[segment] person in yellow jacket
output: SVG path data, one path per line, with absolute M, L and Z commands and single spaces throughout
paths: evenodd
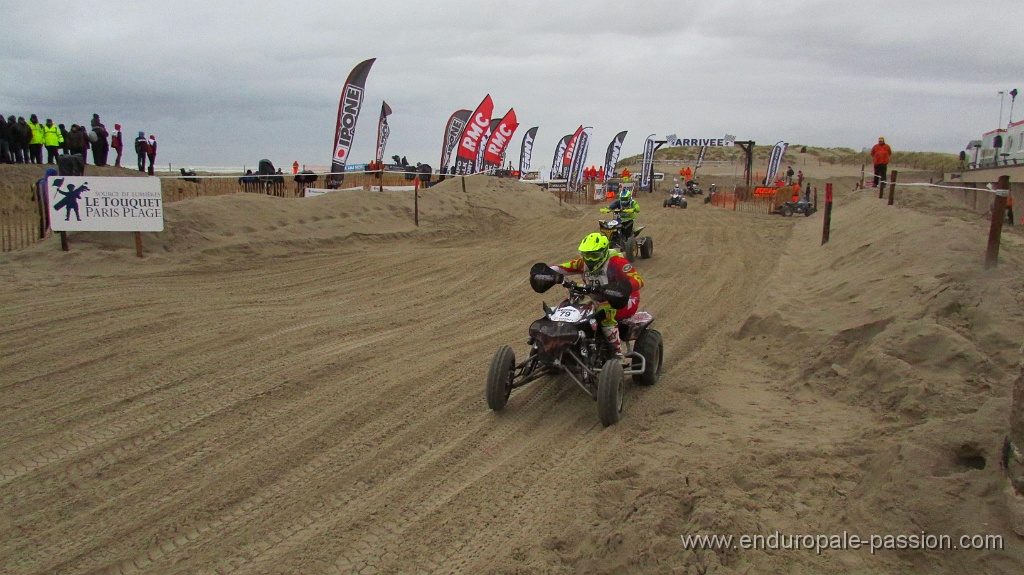
M 39 123 L 37 116 L 33 113 L 28 121 L 28 125 L 31 131 L 31 138 L 29 144 L 31 163 L 42 164 L 42 150 L 44 146 L 43 125 Z
M 47 150 L 47 164 L 55 164 L 58 153 L 64 141 L 63 137 L 58 126 L 54 125 L 52 119 L 47 119 L 46 123 L 43 127 L 43 142 Z

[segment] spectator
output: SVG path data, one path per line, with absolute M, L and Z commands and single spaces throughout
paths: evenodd
M 801 170 L 797 172 L 797 180 L 798 186 L 802 187 L 803 186 L 804 176 L 802 170 Z
M 79 155 L 82 159 L 84 164 L 87 157 L 88 143 L 88 139 L 85 133 L 84 128 L 74 123 L 71 127 L 66 143 L 69 153 L 73 155 Z
M 880 182 L 886 181 L 887 173 L 887 166 L 890 160 L 892 152 L 891 148 L 885 141 L 884 137 L 879 137 L 877 144 L 872 147 L 871 151 L 874 167 L 874 186 L 879 188 Z
M 12 163 L 11 150 L 8 142 L 11 134 L 11 128 L 4 117 L 0 114 L 0 162 L 5 163 Z
M 123 149 L 123 135 L 121 131 L 121 124 L 114 124 L 115 131 L 111 135 L 111 148 L 116 150 L 115 167 L 121 167 L 121 160 Z
M 54 125 L 52 119 L 48 118 L 43 128 L 43 132 L 44 144 L 47 150 L 47 164 L 55 164 L 60 148 L 64 141 L 62 136 L 58 127 Z
M 787 180 L 786 181 L 787 185 L 792 185 L 793 183 L 793 178 L 795 173 L 792 167 L 793 166 L 788 166 L 786 173 Z
M 70 154 L 67 141 L 70 134 L 63 123 L 57 125 L 61 134 L 62 142 L 61 149 L 64 154 Z
M 1013 206 L 1013 196 L 1011 192 L 1007 197 L 1006 204 L 1006 212 L 1008 219 L 1008 223 L 1012 226 L 1014 225 Z
M 42 164 L 42 151 L 44 146 L 43 125 L 39 123 L 37 116 L 32 114 L 27 124 L 31 132 L 29 144 L 31 163 Z
M 148 142 L 143 131 L 139 131 L 136 139 L 135 140 L 135 148 L 138 158 L 138 169 L 141 173 L 146 171 L 146 163 Z
M 91 145 L 95 166 L 107 166 L 107 157 L 109 153 L 109 144 L 108 139 L 109 133 L 101 122 L 93 125 L 90 136 Z M 98 116 L 94 115 L 94 122 L 98 122 Z
M 22 158 L 18 163 L 32 163 L 30 144 L 32 137 L 32 131 L 24 117 L 19 116 L 14 129 L 17 140 L 18 149 L 20 150 L 19 157 Z
M 149 163 L 148 174 L 153 177 L 154 171 L 155 159 L 157 151 L 157 143 L 154 135 L 151 134 L 149 137 L 149 141 L 147 149 L 147 154 L 149 159 Z

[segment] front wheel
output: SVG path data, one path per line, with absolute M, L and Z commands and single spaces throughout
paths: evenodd
M 624 247 L 625 255 L 626 259 L 630 262 L 635 261 L 639 252 L 637 238 L 635 237 L 630 237 L 626 242 Z
M 620 360 L 612 358 L 606 361 L 599 374 L 597 385 L 597 399 L 599 419 L 605 427 L 615 424 L 620 420 L 624 399 L 624 382 L 623 367 Z
M 663 339 L 661 334 L 656 330 L 648 328 L 634 344 L 634 351 L 640 354 L 645 359 L 645 369 L 643 373 L 633 375 L 633 381 L 639 385 L 648 386 L 656 384 L 662 368 L 663 358 Z
M 489 408 L 495 411 L 503 410 L 511 393 L 513 372 L 515 368 L 515 353 L 508 345 L 502 347 L 494 354 L 487 376 L 486 397 Z
M 793 209 L 789 206 L 783 206 L 780 210 L 780 214 L 784 217 L 789 217 L 793 215 Z
M 644 259 L 648 259 L 652 257 L 654 249 L 654 245 L 653 238 L 649 236 L 645 236 L 642 243 L 639 248 L 641 257 Z

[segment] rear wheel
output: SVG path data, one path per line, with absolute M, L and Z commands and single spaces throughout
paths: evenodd
M 669 207 L 669 200 L 665 200 L 663 203 L 663 207 Z
M 645 358 L 645 368 L 644 373 L 633 375 L 633 381 L 639 385 L 648 386 L 655 384 L 658 381 L 662 366 L 663 348 L 663 339 L 661 333 L 653 329 L 647 329 L 636 342 L 633 350 Z
M 623 367 L 620 360 L 614 358 L 605 362 L 599 374 L 597 385 L 597 399 L 599 419 L 603 425 L 607 427 L 620 421 L 624 398 L 624 384 Z
M 643 242 L 640 246 L 640 254 L 643 259 L 648 259 L 653 256 L 654 246 L 653 238 L 649 236 L 645 236 Z
M 639 252 L 637 238 L 635 237 L 631 237 L 626 241 L 624 249 L 626 259 L 631 262 L 635 261 Z
M 489 408 L 496 411 L 502 410 L 505 406 L 510 395 L 512 378 L 515 365 L 515 353 L 508 345 L 502 347 L 494 354 L 487 376 L 486 397 Z
M 789 217 L 793 215 L 793 209 L 789 206 L 783 206 L 780 210 L 780 214 L 785 217 Z

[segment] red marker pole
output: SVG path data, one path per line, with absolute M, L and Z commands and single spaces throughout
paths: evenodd
M 830 228 L 833 199 L 833 190 L 831 182 L 826 184 L 824 216 L 823 221 L 822 245 L 828 243 L 830 235 Z
M 990 230 L 985 259 L 984 268 L 989 269 L 997 266 L 1003 222 L 1006 216 L 1005 211 L 1008 195 L 1009 197 L 1009 175 L 1004 175 L 999 177 L 996 189 L 991 217 Z
M 417 228 L 419 224 L 418 203 L 419 177 L 414 181 L 414 221 Z

